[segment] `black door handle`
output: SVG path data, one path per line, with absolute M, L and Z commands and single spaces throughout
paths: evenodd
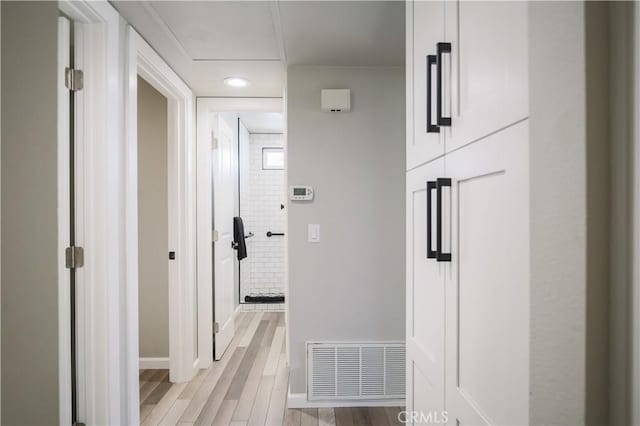
M 427 253 L 426 258 L 437 258 L 437 254 L 435 250 L 433 250 L 432 243 L 432 192 L 437 186 L 436 181 L 428 181 L 427 184 L 427 225 L 426 223 L 427 229 Z
M 436 246 L 436 257 L 438 262 L 451 262 L 451 253 L 444 253 L 442 249 L 442 187 L 451 187 L 451 178 L 438 178 L 437 181 L 437 221 L 436 219 L 437 224 L 436 239 L 437 239 Z
M 283 233 L 274 233 L 270 231 L 269 230 L 266 234 L 266 236 L 270 238 L 270 237 L 275 236 L 282 236 L 286 235 Z
M 427 133 L 439 133 L 439 128 L 436 124 L 432 124 L 432 73 L 431 73 L 433 65 L 436 65 L 437 60 L 435 55 L 427 55 L 427 64 L 426 75 L 427 83 L 426 104 L 427 130 L 426 128 Z
M 442 113 L 442 57 L 443 53 L 451 53 L 451 43 L 447 42 L 438 42 L 437 45 L 437 116 L 437 124 L 440 126 L 451 126 L 451 117 L 444 117 Z

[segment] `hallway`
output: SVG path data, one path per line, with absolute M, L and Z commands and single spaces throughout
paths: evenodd
M 145 425 L 211 425 L 336 425 L 341 426 L 362 425 L 390 426 L 400 424 L 396 418 L 400 408 L 366 407 L 353 408 L 287 409 L 288 370 L 286 364 L 284 313 L 268 312 L 241 312 L 237 319 L 238 325 L 235 337 L 222 359 L 212 365 L 209 369 L 203 370 L 189 383 L 171 384 L 168 380 L 168 370 L 140 370 L 141 423 Z
M 297 0 L 243 1 L 80 0 L 36 1 L 0 0 L 0 170 L 0 299 L 0 425 L 184 425 L 342 426 L 451 425 L 640 425 L 640 78 L 640 1 Z

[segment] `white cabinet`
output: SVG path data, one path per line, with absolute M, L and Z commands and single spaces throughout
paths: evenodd
M 407 2 L 407 305 L 407 410 L 415 413 L 409 424 L 528 424 L 529 408 L 529 171 L 527 29 L 527 4 L 519 2 L 479 2 L 446 0 L 431 2 Z M 438 132 L 426 132 L 429 123 L 438 123 Z M 429 68 L 428 59 L 432 54 L 436 64 Z
M 444 161 L 440 159 L 409 172 L 407 176 L 407 287 L 406 291 L 407 303 L 407 332 L 406 339 L 408 368 L 406 402 L 407 410 L 427 413 L 444 411 L 444 378 L 445 313 L 444 309 L 445 285 L 445 265 L 437 262 L 434 256 L 436 237 L 434 232 L 428 238 L 427 233 L 436 229 L 436 191 L 433 184 L 437 178 L 444 175 Z
M 426 424 L 438 417 L 442 422 L 445 411 L 450 424 L 527 424 L 529 409 L 529 184 L 528 157 L 528 121 L 524 121 L 407 173 L 407 394 L 407 410 L 418 412 L 418 421 L 409 424 Z
M 443 133 L 436 124 L 436 66 L 435 62 L 436 44 L 444 39 L 445 35 L 444 26 L 444 1 L 424 1 L 410 2 L 406 4 L 407 24 L 406 51 L 407 119 L 407 168 L 411 169 L 430 160 L 443 155 L 445 151 Z M 429 60 L 433 61 L 431 66 L 427 65 Z M 432 116 L 429 124 L 427 115 Z M 428 81 L 427 73 L 431 74 Z
M 497 2 L 446 0 L 446 27 L 445 41 L 451 43 L 451 54 L 443 54 L 443 103 L 447 116 L 451 117 L 451 127 L 444 127 L 447 151 L 451 151 L 528 117 L 528 25 L 527 18 L 528 2 L 502 1 Z
M 407 169 L 411 169 L 527 118 L 528 114 L 528 29 L 527 14 L 528 6 L 526 2 L 441 0 L 408 2 L 406 7 L 407 131 Z
M 446 173 L 452 183 L 450 191 L 451 214 L 448 221 L 450 225 L 452 261 L 447 265 L 445 305 L 446 319 L 446 405 L 450 424 L 528 424 L 529 404 L 529 201 L 528 122 L 525 121 L 447 156 Z

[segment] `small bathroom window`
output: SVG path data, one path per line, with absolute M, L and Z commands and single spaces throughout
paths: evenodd
M 266 147 L 262 149 L 262 170 L 284 170 L 284 148 L 276 147 Z

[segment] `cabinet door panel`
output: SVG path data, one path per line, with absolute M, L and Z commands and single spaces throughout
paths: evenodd
M 407 174 L 407 340 L 407 406 L 409 411 L 413 410 L 441 412 L 444 407 L 444 282 L 444 266 L 432 258 L 427 258 L 427 181 L 434 181 L 444 173 L 444 161 L 440 159 L 415 169 Z M 431 195 L 433 210 L 431 224 L 433 232 L 432 239 L 435 248 L 435 198 L 436 194 L 433 190 Z
M 407 54 L 407 82 L 407 168 L 410 169 L 444 154 L 444 138 L 442 133 L 427 133 L 427 55 L 436 55 L 436 43 L 444 39 L 444 1 L 439 1 L 416 1 L 407 3 L 407 32 L 406 36 Z M 431 89 L 432 97 L 432 122 L 435 123 L 436 78 L 435 67 L 432 67 Z
M 528 424 L 529 372 L 529 218 L 528 122 L 525 121 L 446 156 L 447 174 L 453 179 L 450 193 L 452 265 L 446 288 L 446 366 L 447 411 L 452 424 Z
M 445 111 L 452 117 L 452 126 L 445 130 L 448 152 L 528 117 L 528 41 L 527 2 L 446 0 L 446 40 L 451 43 L 452 53 L 443 55 L 444 94 L 443 99 Z

